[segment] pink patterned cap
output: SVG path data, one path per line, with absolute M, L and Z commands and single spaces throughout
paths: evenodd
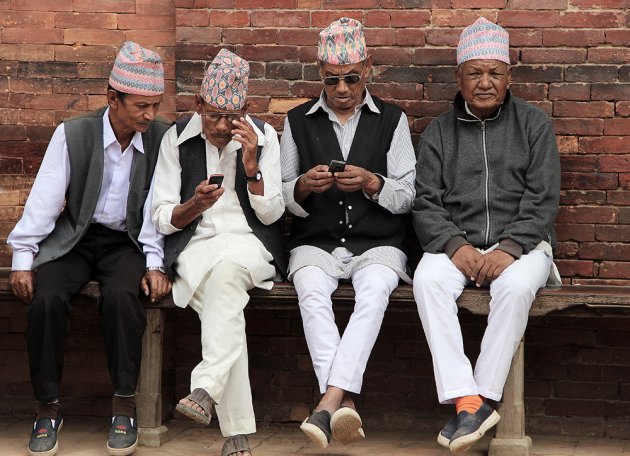
M 475 59 L 494 60 L 498 60 L 510 65 L 509 46 L 509 33 L 502 27 L 489 21 L 485 17 L 481 17 L 471 25 L 465 28 L 461 33 L 457 50 L 457 64 L 459 65 L 464 62 Z
M 318 46 L 318 60 L 336 65 L 355 64 L 361 62 L 367 58 L 366 49 L 366 43 L 363 31 L 363 27 L 360 22 L 352 18 L 342 17 L 321 31 Z
M 123 93 L 147 96 L 154 96 L 164 93 L 164 71 L 162 62 L 160 56 L 155 52 L 144 48 L 134 42 L 128 41 L 124 43 L 117 56 L 109 78 L 109 84 L 115 89 Z
M 225 49 L 221 49 L 207 68 L 200 89 L 200 96 L 210 105 L 220 109 L 232 111 L 241 110 L 245 104 L 248 90 L 248 81 L 250 69 L 248 62 L 242 58 Z

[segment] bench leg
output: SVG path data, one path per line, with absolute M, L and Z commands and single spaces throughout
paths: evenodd
M 525 435 L 524 377 L 524 342 L 522 339 L 513 358 L 509 374 L 504 388 L 503 401 L 498 410 L 501 419 L 497 425 L 496 435 L 490 442 L 488 456 L 532 456 L 532 439 Z
M 163 335 L 164 323 L 164 312 L 160 309 L 147 309 L 147 326 L 143 338 L 143 347 L 141 367 L 137 391 L 137 408 L 139 435 L 139 444 L 151 447 L 158 447 L 168 440 L 168 428 L 162 424 L 162 405 L 161 388 Z

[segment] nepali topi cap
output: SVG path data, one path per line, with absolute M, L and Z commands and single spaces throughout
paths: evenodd
M 355 64 L 361 62 L 367 58 L 366 43 L 363 31 L 363 27 L 360 22 L 351 18 L 343 17 L 332 23 L 320 32 L 318 47 L 318 60 L 332 64 L 337 65 Z
M 248 89 L 248 83 L 250 68 L 249 64 L 246 60 L 225 49 L 221 49 L 207 68 L 200 89 L 200 95 L 206 103 L 217 108 L 225 110 L 234 111 L 240 110 L 245 106 Z
M 459 65 L 469 60 L 478 59 L 502 61 L 509 65 L 510 63 L 509 48 L 509 33 L 502 27 L 489 21 L 485 17 L 480 17 L 471 25 L 465 28 L 461 33 L 457 50 L 457 64 Z
M 109 85 L 116 90 L 125 93 L 146 96 L 154 96 L 164 93 L 164 68 L 160 57 L 158 53 L 142 47 L 134 42 L 128 41 L 124 43 L 117 56 L 109 78 Z

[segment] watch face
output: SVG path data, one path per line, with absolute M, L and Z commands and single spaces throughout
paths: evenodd
M 260 170 L 250 177 L 247 177 L 247 181 L 253 182 L 257 182 L 261 180 L 262 180 L 262 174 Z

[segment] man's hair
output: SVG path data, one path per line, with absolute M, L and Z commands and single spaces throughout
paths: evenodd
M 124 100 L 127 95 L 127 93 L 119 91 L 120 90 L 114 89 L 109 83 L 108 86 L 107 90 L 110 91 L 110 90 L 115 92 L 117 97 L 118 98 L 122 101 L 120 102 L 124 102 Z

